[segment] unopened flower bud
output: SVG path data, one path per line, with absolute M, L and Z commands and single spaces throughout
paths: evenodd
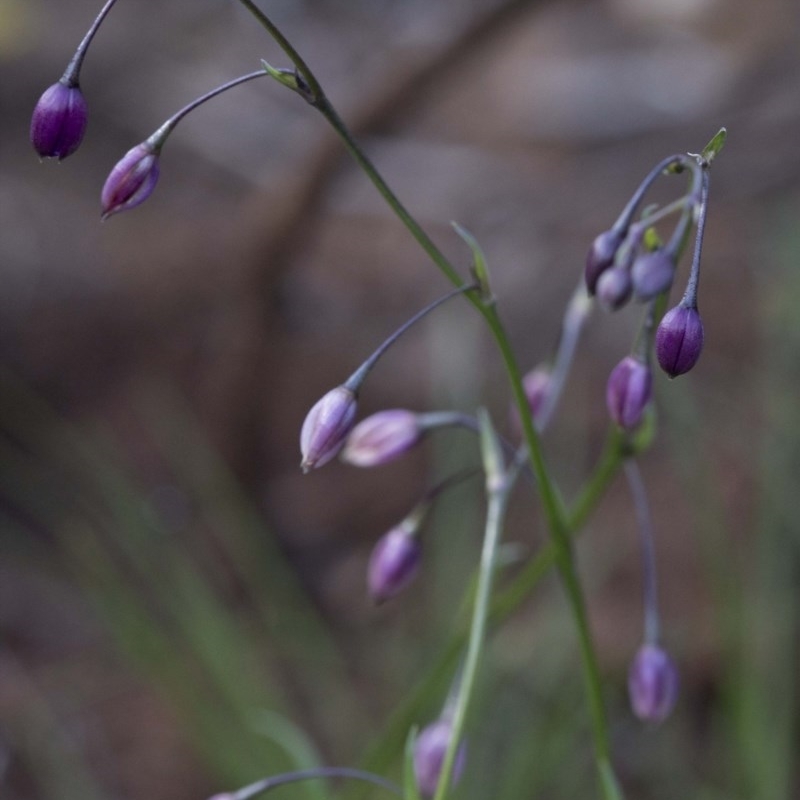
M 639 425 L 652 394 L 652 373 L 648 365 L 634 356 L 626 356 L 612 371 L 608 380 L 606 394 L 607 405 L 611 418 L 625 430 L 632 431 Z
M 670 714 L 677 700 L 679 677 L 677 669 L 672 659 L 660 646 L 645 643 L 638 651 L 630 667 L 628 683 L 630 700 L 633 710 L 637 717 L 644 721 L 661 722 Z
M 34 148 L 41 158 L 55 158 L 60 160 L 75 152 L 81 143 L 86 127 L 88 118 L 86 102 L 79 87 L 59 81 L 45 90 L 34 108 L 31 121 L 30 136 Z
M 335 457 L 342 447 L 353 425 L 357 407 L 357 399 L 355 393 L 344 386 L 339 386 L 324 395 L 308 412 L 301 429 L 300 443 L 302 459 L 300 468 L 305 472 L 323 465 Z
M 624 237 L 622 233 L 617 231 L 613 228 L 598 235 L 593 242 L 588 253 L 585 268 L 585 278 L 588 291 L 590 295 L 594 295 L 599 277 L 606 270 L 613 264 L 618 249 Z
M 672 284 L 675 273 L 675 264 L 671 256 L 664 249 L 657 249 L 653 251 L 641 253 L 633 263 L 632 272 L 633 289 L 636 296 L 639 300 L 649 300 L 669 289 Z
M 381 603 L 403 591 L 414 579 L 418 571 L 421 558 L 422 548 L 418 535 L 406 525 L 401 524 L 384 535 L 376 544 L 370 557 L 367 577 L 369 595 L 375 603 Z
M 415 743 L 413 756 L 414 772 L 418 789 L 423 796 L 429 798 L 435 795 L 441 774 L 444 760 L 452 738 L 452 727 L 450 721 L 445 719 L 441 719 L 422 730 Z M 466 749 L 463 743 L 459 746 L 454 762 L 452 776 L 454 783 L 459 781 L 466 762 Z
M 702 350 L 704 339 L 703 323 L 696 307 L 680 304 L 667 312 L 661 320 L 656 333 L 655 346 L 658 363 L 671 378 L 690 371 L 699 358 Z
M 523 386 L 532 418 L 536 427 L 547 399 L 552 389 L 552 377 L 550 369 L 544 366 L 537 366 L 526 374 L 522 380 Z M 516 405 L 512 405 L 511 412 L 511 423 L 516 433 L 521 435 L 522 429 Z
M 391 462 L 405 453 L 416 445 L 422 436 L 423 430 L 417 414 L 403 409 L 393 409 L 377 413 L 361 421 L 352 431 L 348 437 L 342 453 L 343 460 L 356 466 L 367 467 L 375 466 Z
M 602 273 L 597 281 L 596 292 L 598 299 L 604 307 L 610 310 L 617 310 L 627 303 L 632 293 L 632 281 L 630 271 L 623 267 L 615 266 Z
M 126 153 L 110 172 L 101 192 L 102 218 L 106 219 L 114 214 L 134 207 L 145 201 L 153 191 L 159 176 L 159 158 L 160 148 L 146 141 L 137 145 Z

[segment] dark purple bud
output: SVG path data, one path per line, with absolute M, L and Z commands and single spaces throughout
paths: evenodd
M 522 382 L 530 411 L 535 427 L 539 420 L 547 399 L 552 389 L 552 376 L 549 368 L 542 366 L 537 366 L 523 377 Z M 511 424 L 517 434 L 522 434 L 521 426 L 516 406 L 511 407 Z
M 608 380 L 606 394 L 607 405 L 611 418 L 624 429 L 630 431 L 635 429 L 641 421 L 645 409 L 650 401 L 652 392 L 652 373 L 649 366 L 634 356 L 626 356 L 612 371 Z
M 106 219 L 116 213 L 130 209 L 144 202 L 152 192 L 159 177 L 159 149 L 144 141 L 128 151 L 114 167 L 106 180 L 101 193 L 102 218 Z
M 632 276 L 634 293 L 639 300 L 649 300 L 669 289 L 672 284 L 675 273 L 675 264 L 672 258 L 662 249 L 640 254 L 633 263 Z
M 596 292 L 598 299 L 607 310 L 617 310 L 629 301 L 632 291 L 632 282 L 630 271 L 623 267 L 615 266 L 602 273 L 597 281 Z
M 657 359 L 660 366 L 670 377 L 675 377 L 691 370 L 698 360 L 702 350 L 704 339 L 703 323 L 696 307 L 688 307 L 681 304 L 666 312 L 657 329 L 655 344 Z
M 423 430 L 417 415 L 410 411 L 398 409 L 379 412 L 361 421 L 351 432 L 342 451 L 342 459 L 355 466 L 368 467 L 380 465 L 393 461 L 415 446 L 420 440 Z
M 445 719 L 441 719 L 423 729 L 415 743 L 413 757 L 415 777 L 420 794 L 427 798 L 434 797 L 439 781 L 445 756 L 449 747 L 452 736 L 452 727 L 450 721 Z M 465 766 L 466 760 L 466 749 L 463 743 L 459 746 L 454 762 L 452 776 L 454 782 L 458 782 Z
M 638 718 L 645 721 L 661 722 L 671 713 L 677 700 L 679 677 L 677 669 L 673 661 L 667 653 L 657 645 L 645 644 L 638 651 L 630 667 L 628 683 L 629 693 L 632 709 Z
M 412 582 L 418 572 L 422 551 L 421 542 L 415 532 L 402 524 L 384 535 L 376 544 L 370 557 L 368 568 L 368 587 L 369 595 L 375 603 L 381 603 L 398 594 Z
M 599 276 L 613 264 L 618 249 L 624 237 L 622 233 L 611 229 L 598 235 L 593 242 L 588 253 L 585 268 L 585 277 L 588 293 L 594 296 Z
M 355 393 L 343 386 L 339 386 L 324 395 L 309 411 L 302 426 L 300 440 L 302 460 L 301 469 L 305 472 L 323 465 L 335 457 L 342 447 L 353 425 L 357 407 L 357 401 Z
M 88 120 L 87 105 L 78 85 L 70 86 L 59 81 L 44 92 L 35 106 L 31 120 L 30 137 L 34 148 L 41 158 L 56 158 L 60 160 L 75 152 L 81 143 Z

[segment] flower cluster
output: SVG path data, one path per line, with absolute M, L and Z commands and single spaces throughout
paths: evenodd
M 650 354 L 654 344 L 658 365 L 671 378 L 689 372 L 699 359 L 703 347 L 704 331 L 698 308 L 700 258 L 708 198 L 710 158 L 679 154 L 663 160 L 644 180 L 612 227 L 596 237 L 588 252 L 584 273 L 587 290 L 607 309 L 612 311 L 622 308 L 633 299 L 647 306 L 645 322 L 632 354 L 623 358 L 609 376 L 606 397 L 610 416 L 623 430 L 632 431 L 640 425 L 652 398 L 652 380 Z M 691 182 L 688 193 L 660 209 L 649 208 L 636 220 L 636 215 L 648 190 L 661 175 L 690 172 Z M 664 314 L 663 305 L 677 276 L 677 266 L 692 225 L 696 227 L 694 254 L 685 291 L 679 304 Z M 673 215 L 680 216 L 666 245 L 662 242 L 658 230 L 659 223 Z M 663 314 L 656 328 L 655 323 L 658 314 Z
M 409 589 L 423 566 L 423 532 L 432 505 L 445 490 L 483 471 L 487 503 L 485 538 L 476 583 L 470 645 L 456 675 L 442 713 L 412 741 L 410 768 L 420 795 L 442 797 L 449 781 L 457 781 L 465 766 L 463 730 L 467 704 L 487 626 L 496 554 L 508 497 L 522 473 L 533 479 L 542 500 L 558 556 L 555 560 L 572 595 L 581 634 L 586 635 L 577 576 L 570 558 L 572 529 L 560 495 L 545 467 L 540 443 L 562 395 L 581 332 L 595 301 L 606 310 L 616 311 L 635 303 L 645 307 L 644 320 L 632 348 L 611 371 L 606 386 L 606 406 L 614 428 L 616 466 L 624 465 L 635 507 L 643 554 L 645 636 L 630 666 L 628 686 L 633 712 L 644 721 L 662 722 L 677 702 L 678 668 L 659 642 L 652 523 L 643 484 L 634 457 L 643 446 L 635 436 L 654 401 L 652 355 L 670 379 L 690 371 L 700 358 L 705 333 L 698 309 L 700 259 L 709 193 L 709 165 L 725 139 L 722 131 L 701 155 L 677 154 L 662 160 L 641 183 L 613 225 L 592 241 L 581 282 L 566 307 L 560 339 L 551 359 L 523 374 L 516 364 L 497 311 L 484 256 L 473 237 L 456 225 L 456 230 L 472 251 L 471 281 L 451 266 L 371 167 L 365 170 L 389 203 L 456 288 L 423 308 L 387 338 L 344 382 L 326 391 L 307 413 L 300 429 L 301 470 L 309 474 L 338 458 L 360 468 L 379 467 L 404 456 L 436 429 L 459 427 L 478 435 L 480 461 L 431 485 L 405 517 L 375 542 L 366 570 L 367 591 L 374 604 L 384 603 Z M 358 422 L 360 392 L 374 365 L 407 330 L 451 298 L 466 296 L 484 317 L 504 359 L 514 397 L 507 438 L 498 435 L 485 409 L 473 415 L 454 410 L 421 413 L 401 408 L 385 409 Z M 187 114 L 220 93 L 258 77 L 270 76 L 321 111 L 363 165 L 369 163 L 330 105 L 315 77 L 268 17 L 248 0 L 241 0 L 294 61 L 295 70 L 277 70 L 268 65 L 222 85 L 190 102 L 127 152 L 112 169 L 101 191 L 102 218 L 133 208 L 149 198 L 159 178 L 161 152 L 172 131 Z M 64 159 L 79 149 L 89 118 L 78 78 L 88 47 L 115 0 L 107 0 L 59 81 L 44 92 L 33 112 L 30 141 L 41 158 Z M 280 784 L 310 777 L 351 777 L 387 786 L 381 778 L 345 768 L 321 768 L 307 772 L 288 773 L 218 797 L 245 800 Z M 683 173 L 690 177 L 687 192 L 662 207 L 642 206 L 646 194 L 658 179 Z M 681 301 L 665 312 L 681 257 L 695 230 L 692 262 Z M 594 658 L 584 656 L 590 686 L 596 686 Z M 670 218 L 676 218 L 668 237 L 663 230 Z M 595 709 L 603 704 L 597 696 L 590 698 Z

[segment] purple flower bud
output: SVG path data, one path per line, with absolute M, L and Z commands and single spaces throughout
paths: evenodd
M 538 422 L 547 399 L 552 389 L 552 376 L 548 367 L 538 366 L 526 374 L 522 380 L 523 386 L 534 425 Z M 511 424 L 517 434 L 521 435 L 522 431 L 518 412 L 516 406 L 512 404 L 511 413 Z
M 60 81 L 49 87 L 42 95 L 33 110 L 30 131 L 30 137 L 34 148 L 40 157 L 63 159 L 76 151 L 82 140 L 88 120 L 87 105 L 78 85 L 70 86 Z
M 611 418 L 624 429 L 630 431 L 635 429 L 641 421 L 645 409 L 651 398 L 652 388 L 652 373 L 649 366 L 634 356 L 626 356 L 612 371 L 608 380 L 606 394 L 607 405 Z
M 704 340 L 703 323 L 696 307 L 688 307 L 680 304 L 667 312 L 661 320 L 656 333 L 656 356 L 661 367 L 671 378 L 686 373 L 695 365 L 700 356 Z
M 675 264 L 672 258 L 662 248 L 653 251 L 640 254 L 633 263 L 632 276 L 634 293 L 639 300 L 648 300 L 669 289 L 672 284 L 675 273 Z
M 302 426 L 300 440 L 302 460 L 301 469 L 305 472 L 323 465 L 332 459 L 343 446 L 347 436 L 352 428 L 357 408 L 357 399 L 355 393 L 344 386 L 338 386 L 323 396 L 309 411 Z
M 159 176 L 159 154 L 160 150 L 147 142 L 143 142 L 128 151 L 110 172 L 101 192 L 102 218 L 106 219 L 114 214 L 134 207 L 145 201 L 153 191 Z
M 431 797 L 435 795 L 442 769 L 445 756 L 449 747 L 452 736 L 452 729 L 450 721 L 445 719 L 441 719 L 426 727 L 421 733 L 415 742 L 413 758 L 415 777 L 419 791 L 425 797 Z M 464 769 L 466 758 L 466 749 L 463 743 L 459 746 L 454 762 L 452 777 L 454 782 L 458 782 Z
M 381 603 L 398 594 L 412 582 L 418 572 L 422 550 L 421 543 L 418 536 L 406 526 L 401 524 L 387 533 L 378 541 L 371 554 L 368 567 L 368 593 L 375 603 Z
M 596 289 L 597 296 L 602 305 L 609 310 L 617 310 L 628 302 L 632 292 L 632 283 L 630 271 L 622 267 L 612 267 L 601 274 L 597 282 Z
M 634 713 L 643 721 L 661 722 L 670 714 L 677 700 L 679 677 L 677 669 L 673 661 L 667 653 L 657 645 L 645 644 L 638 651 L 630 667 L 628 683 L 630 700 Z
M 616 253 L 624 237 L 622 233 L 611 229 L 598 235 L 593 242 L 588 253 L 585 268 L 585 278 L 588 291 L 591 296 L 595 293 L 597 282 L 601 274 L 613 264 Z
M 375 466 L 391 462 L 405 453 L 417 444 L 422 436 L 423 430 L 417 415 L 410 411 L 399 409 L 393 409 L 376 413 L 360 422 L 353 430 L 348 437 L 342 453 L 343 460 L 356 466 L 367 467 Z

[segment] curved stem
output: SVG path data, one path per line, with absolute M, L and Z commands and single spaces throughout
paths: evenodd
M 700 261 L 707 211 L 707 205 L 710 179 L 708 169 L 703 169 L 703 175 L 699 210 L 698 214 L 696 239 L 689 281 L 681 304 L 687 307 L 697 308 L 697 297 L 700 269 Z
M 60 81 L 70 87 L 78 87 L 80 78 L 80 70 L 82 66 L 85 55 L 99 27 L 117 0 L 107 0 L 82 40 L 67 67 Z
M 160 149 L 166 138 L 180 121 L 188 114 L 201 105 L 220 94 L 245 82 L 268 75 L 262 69 L 236 78 L 218 87 L 195 99 L 171 116 L 148 138 L 147 142 L 155 149 Z
M 644 641 L 648 644 L 655 644 L 659 638 L 659 617 L 657 603 L 657 583 L 653 528 L 646 491 L 638 465 L 632 457 L 625 461 L 624 468 L 631 492 L 634 504 L 642 556 L 645 629 Z
M 450 299 L 456 296 L 478 288 L 476 283 L 471 285 L 460 286 L 426 306 L 409 319 L 380 345 L 358 368 L 345 382 L 343 386 L 356 394 L 365 378 L 385 352 L 391 346 L 412 326 L 431 312 Z
M 663 172 L 673 166 L 682 164 L 687 157 L 682 154 L 675 154 L 664 159 L 654 167 L 640 184 L 612 227 L 612 230 L 624 233 L 629 227 L 637 209 L 647 191 Z
M 343 767 L 321 767 L 285 773 L 261 780 L 228 795 L 221 795 L 226 800 L 251 800 L 261 794 L 283 785 L 295 782 L 316 779 L 344 778 L 358 780 L 374 784 L 385 789 L 403 798 L 403 792 L 397 785 L 377 775 L 358 769 Z
M 537 422 L 538 430 L 540 434 L 547 428 L 560 400 L 573 360 L 582 329 L 592 309 L 592 303 L 585 285 L 585 281 L 581 279 L 567 306 L 562 325 L 562 332 L 552 370 L 550 387 L 545 397 Z
M 495 559 L 504 519 L 511 482 L 502 479 L 496 483 L 487 466 L 488 508 L 473 613 L 467 650 L 459 680 L 457 693 L 451 708 L 451 724 L 452 736 L 442 766 L 434 800 L 443 800 L 447 795 L 456 756 L 463 733 L 469 704 L 474 692 L 479 663 L 485 640 L 490 608 L 491 590 L 495 569 Z M 482 430 L 483 435 L 493 435 L 493 431 Z M 481 425 L 489 426 L 488 420 Z M 488 458 L 484 452 L 485 463 Z

